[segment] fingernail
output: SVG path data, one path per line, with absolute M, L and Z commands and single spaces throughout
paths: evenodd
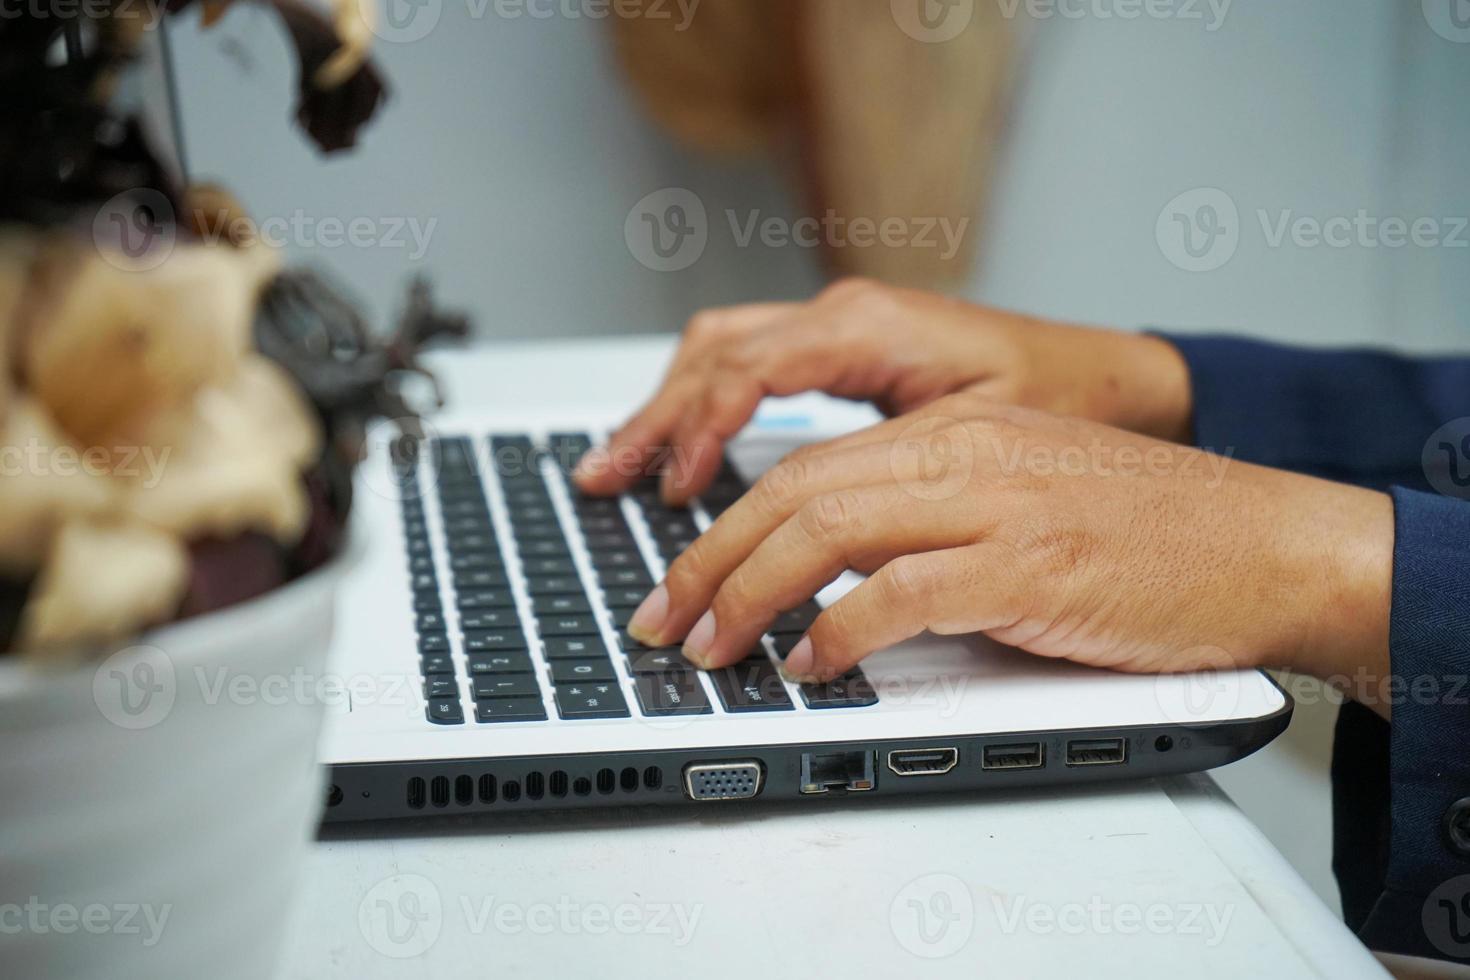
M 795 682 L 806 682 L 812 679 L 812 671 L 814 664 L 814 655 L 812 643 L 809 637 L 803 637 L 791 650 L 787 655 L 781 669 L 781 673 L 789 680 Z
M 633 637 L 641 642 L 651 644 L 657 637 L 667 617 L 669 605 L 669 594 L 665 585 L 660 584 L 641 603 L 630 620 L 628 628 Z
M 687 636 L 683 649 L 684 655 L 693 662 L 702 667 L 706 666 L 706 656 L 715 639 L 716 629 L 715 613 L 711 609 L 702 616 Z

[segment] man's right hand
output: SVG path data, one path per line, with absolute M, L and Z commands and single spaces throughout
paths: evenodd
M 637 482 L 657 455 L 668 455 L 661 493 L 669 503 L 682 503 L 704 491 L 718 472 L 724 445 L 750 421 L 763 397 L 814 391 L 874 403 L 889 416 L 909 412 L 948 394 L 966 391 L 1007 403 L 1100 422 L 1158 438 L 1185 442 L 1190 432 L 1191 402 L 1187 365 L 1175 348 L 1163 339 L 1131 333 L 1059 324 L 985 308 L 930 293 L 890 287 L 862 279 L 835 283 L 810 302 L 757 304 L 704 311 L 694 316 L 662 384 L 650 402 L 613 436 L 608 446 L 590 452 L 574 474 L 579 487 L 590 494 L 615 494 Z

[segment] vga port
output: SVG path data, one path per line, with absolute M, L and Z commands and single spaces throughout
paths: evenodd
M 701 801 L 747 799 L 758 796 L 763 784 L 763 769 L 759 761 L 749 760 L 709 763 L 693 763 L 684 768 L 684 777 L 686 792 L 691 799 Z

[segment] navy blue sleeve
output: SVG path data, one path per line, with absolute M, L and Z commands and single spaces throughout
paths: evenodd
M 1240 459 L 1392 491 L 1396 511 L 1390 642 L 1391 678 L 1368 678 L 1364 691 L 1391 701 L 1391 725 L 1352 701 L 1343 706 L 1334 751 L 1334 867 L 1342 888 L 1345 918 L 1371 948 L 1470 963 L 1470 501 L 1470 464 L 1470 359 L 1418 360 L 1370 351 L 1313 351 L 1229 338 L 1171 338 L 1191 368 L 1197 443 Z
M 1387 839 L 1381 892 L 1357 926 L 1360 937 L 1372 948 L 1470 963 L 1470 503 L 1440 496 L 1396 489 L 1393 591 L 1390 626 L 1391 684 L 1383 689 L 1391 704 L 1392 720 L 1389 726 Z M 1350 778 L 1352 760 L 1334 760 L 1335 778 Z M 1338 854 L 1335 864 L 1351 861 L 1353 856 Z M 1364 813 L 1364 823 L 1373 823 L 1376 815 Z
M 1470 492 L 1470 445 L 1459 445 L 1470 433 L 1470 357 L 1417 359 L 1369 350 L 1313 350 L 1229 337 L 1166 337 L 1183 354 L 1191 373 L 1196 441 L 1201 446 L 1243 460 L 1383 489 L 1396 485 L 1428 490 L 1434 477 L 1459 478 Z M 1448 451 L 1426 444 L 1447 423 L 1456 446 Z

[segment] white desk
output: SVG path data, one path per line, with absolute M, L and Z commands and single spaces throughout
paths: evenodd
M 829 976 L 847 978 L 1038 976 L 1215 977 L 1384 976 L 1382 969 L 1207 777 L 1122 784 L 1108 789 L 949 796 L 912 802 L 877 799 L 818 804 L 796 801 L 757 807 L 618 808 L 595 812 L 438 819 L 331 830 L 315 848 L 301 885 L 282 972 L 285 978 L 474 977 L 640 978 Z M 498 348 L 493 373 L 444 359 L 440 375 L 454 398 L 494 406 L 562 396 L 569 403 L 614 393 L 632 403 L 645 394 L 670 347 L 662 340 L 570 346 L 520 345 Z M 388 943 L 359 919 L 383 914 L 387 910 L 418 910 L 417 933 L 402 919 L 404 943 Z

